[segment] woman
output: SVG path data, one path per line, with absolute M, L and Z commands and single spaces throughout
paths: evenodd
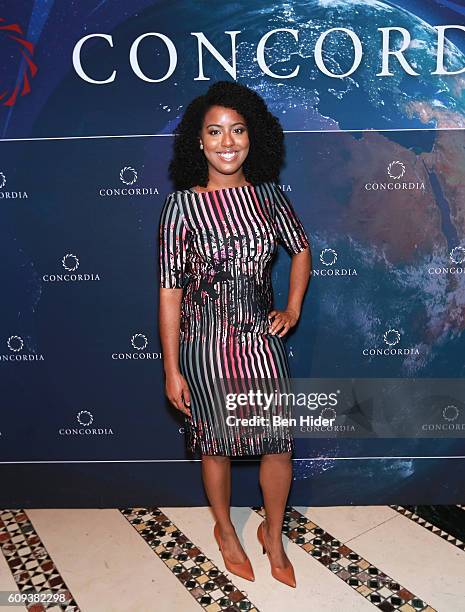
M 270 561 L 272 576 L 290 586 L 296 587 L 295 574 L 282 544 L 282 522 L 292 477 L 293 438 L 286 428 L 254 430 L 226 427 L 216 404 L 215 384 L 235 385 L 238 379 L 260 377 L 273 383 L 290 379 L 289 365 L 282 338 L 298 321 L 310 274 L 311 261 L 308 237 L 292 206 L 277 184 L 284 155 L 284 135 L 278 119 L 269 112 L 263 99 L 252 90 L 235 82 L 219 81 L 189 104 L 177 128 L 169 176 L 178 189 L 167 196 L 160 216 L 160 300 L 159 323 L 164 360 L 166 396 L 185 416 L 188 449 L 201 451 L 203 483 L 216 519 L 214 534 L 228 571 L 254 581 L 253 568 L 239 541 L 230 517 L 230 456 L 261 455 L 260 484 L 263 494 L 266 519 L 259 527 L 257 536 Z M 271 263 L 278 241 L 282 242 L 292 255 L 288 300 L 285 310 L 272 309 Z

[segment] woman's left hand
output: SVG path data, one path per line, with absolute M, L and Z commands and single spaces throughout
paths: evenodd
M 299 318 L 299 313 L 291 309 L 287 309 L 283 311 L 279 310 L 271 310 L 268 316 L 269 321 L 272 320 L 269 331 L 273 335 L 283 328 L 277 335 L 280 337 L 286 334 L 289 330 L 292 327 L 296 324 Z

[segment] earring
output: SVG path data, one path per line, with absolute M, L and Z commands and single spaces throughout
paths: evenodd
M 203 149 L 203 145 L 201 142 L 200 147 L 200 149 Z

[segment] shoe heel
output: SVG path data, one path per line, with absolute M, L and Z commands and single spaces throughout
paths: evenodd
M 221 549 L 221 540 L 218 531 L 218 526 L 215 522 L 214 531 L 214 536 L 217 542 L 220 551 L 224 561 L 226 569 L 232 573 L 245 579 L 251 581 L 255 580 L 254 572 L 249 559 L 247 556 L 245 561 L 241 563 L 231 563 L 226 560 Z
M 261 532 L 262 526 L 262 524 L 258 526 L 257 533 L 257 537 L 262 547 L 262 553 L 265 554 L 266 552 L 266 550 L 264 544 L 263 537 Z
M 294 588 L 296 587 L 296 583 L 294 571 L 292 564 L 286 569 L 282 568 L 276 568 L 272 565 L 270 559 L 271 570 L 272 576 L 277 580 L 285 584 Z M 262 550 L 265 555 L 266 551 L 263 536 L 263 521 L 259 526 L 257 530 L 257 537 L 262 547 Z

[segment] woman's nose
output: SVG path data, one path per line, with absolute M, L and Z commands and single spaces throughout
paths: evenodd
M 225 132 L 223 136 L 222 142 L 222 146 L 230 146 L 235 143 L 234 142 L 232 135 L 227 132 Z

